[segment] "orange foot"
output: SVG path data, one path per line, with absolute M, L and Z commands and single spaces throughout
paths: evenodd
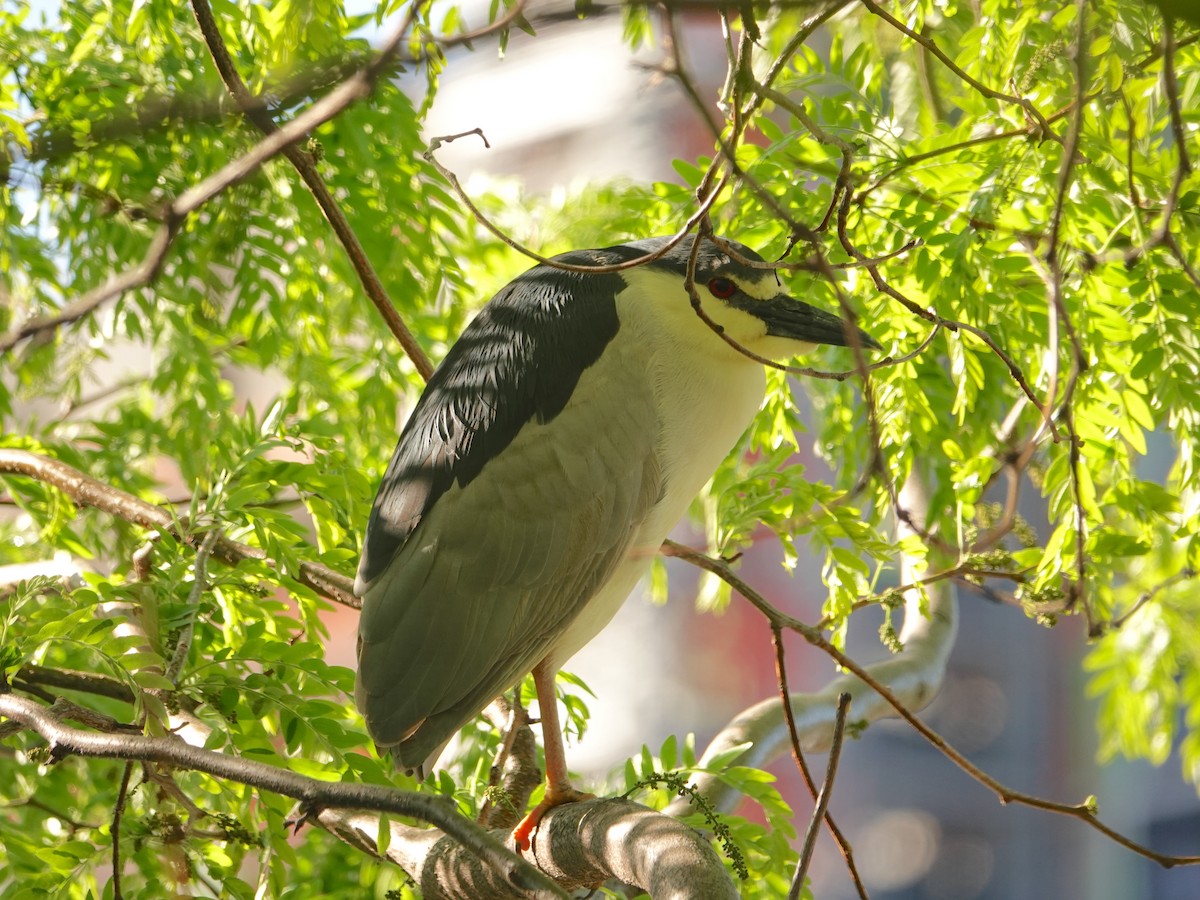
M 557 806 L 586 800 L 595 799 L 596 795 L 576 790 L 568 784 L 561 787 L 548 786 L 543 800 L 521 820 L 511 833 L 519 852 L 529 851 L 531 844 L 531 836 L 538 826 L 542 817 L 551 809 Z

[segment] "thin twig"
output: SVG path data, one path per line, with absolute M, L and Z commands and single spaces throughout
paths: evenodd
M 1190 567 L 1186 567 L 1154 587 L 1142 593 L 1131 607 L 1123 614 L 1109 623 L 1109 629 L 1118 630 L 1124 626 L 1126 622 L 1161 592 L 1179 583 L 1196 577 L 1197 571 Z
M 822 808 L 821 797 L 803 753 L 791 701 L 791 693 L 788 685 L 781 628 L 772 626 L 772 641 L 774 646 L 777 681 L 788 731 L 793 759 L 816 805 L 809 829 L 813 832 L 824 819 L 842 855 L 849 873 L 861 900 L 870 900 L 866 888 L 857 870 L 851 845 L 827 810 L 827 801 Z M 832 753 L 840 748 L 840 731 L 844 724 L 844 716 L 841 712 L 842 699 L 850 696 L 842 693 L 839 697 L 839 723 L 835 732 Z M 797 875 L 802 883 L 803 876 L 798 867 Z M 817 815 L 816 809 L 821 809 L 821 815 Z M 807 871 L 807 861 L 803 866 Z
M 423 155 L 424 159 L 440 173 L 476 220 L 503 243 L 519 253 L 539 263 L 559 270 L 581 274 L 604 274 L 618 272 L 644 265 L 659 259 L 680 243 L 695 227 L 716 201 L 719 191 L 715 191 L 699 207 L 678 231 L 661 247 L 640 257 L 618 263 L 602 265 L 582 265 L 566 263 L 543 255 L 518 242 L 492 221 L 480 210 L 463 188 L 456 174 L 437 160 L 434 154 L 441 145 L 468 136 L 478 136 L 489 147 L 486 137 L 479 127 L 465 132 L 431 138 L 428 149 Z
M 412 10 L 410 14 L 383 43 L 376 54 L 351 75 L 296 117 L 266 136 L 247 152 L 231 161 L 181 194 L 163 208 L 160 214 L 161 224 L 141 262 L 68 305 L 58 314 L 29 321 L 0 339 L 0 354 L 9 351 L 20 341 L 48 332 L 86 316 L 107 301 L 153 281 L 159 272 L 168 250 L 188 218 L 215 197 L 252 175 L 267 161 L 308 136 L 314 129 L 335 117 L 352 104 L 369 97 L 375 85 L 397 58 L 407 39 Z M 490 25 L 477 31 L 436 42 L 442 48 L 466 43 L 508 27 L 521 13 L 524 3 L 518 2 L 503 16 Z
M 181 672 L 186 663 L 194 635 L 196 619 L 199 614 L 199 600 L 208 586 L 207 569 L 208 560 L 221 537 L 221 530 L 215 527 L 207 533 L 197 549 L 193 565 L 193 584 L 187 599 L 185 613 L 187 620 L 175 645 L 172 657 L 165 673 L 165 678 L 173 684 L 177 684 Z
M 841 270 L 876 265 L 896 258 L 903 255 L 909 251 L 924 245 L 924 241 L 919 238 L 912 238 L 899 248 L 893 251 L 871 257 L 839 263 L 830 263 L 830 269 Z
M 422 377 L 427 381 L 433 372 L 433 366 L 425 352 L 397 311 L 356 234 L 341 208 L 322 179 L 312 154 L 296 145 L 284 147 L 282 153 L 295 168 L 308 188 L 341 244 L 367 295 Z M 192 0 L 193 12 L 217 70 L 228 91 L 248 119 L 266 136 L 279 129 L 269 111 L 249 91 L 241 77 L 222 37 L 208 0 Z M 422 4 L 414 3 L 409 9 L 413 16 Z
M 1120 845 L 1167 868 L 1182 865 L 1200 865 L 1200 856 L 1173 855 L 1160 853 L 1133 840 L 1100 821 L 1095 807 L 1090 803 L 1070 804 L 1053 801 L 1012 789 L 970 762 L 966 757 L 910 710 L 889 687 L 873 676 L 868 669 L 845 654 L 814 628 L 782 612 L 736 574 L 726 562 L 692 551 L 684 553 L 671 553 L 719 577 L 763 614 L 771 626 L 795 631 L 813 646 L 830 656 L 837 664 L 853 674 L 874 691 L 929 743 L 970 777 L 993 793 L 1001 804 L 1013 803 L 1067 816 L 1082 821 Z
M 851 702 L 851 694 L 844 692 L 839 695 L 832 739 L 825 777 L 808 827 L 805 834 L 805 838 L 788 896 L 788 900 L 798 900 L 804 883 L 814 850 L 817 835 L 822 819 L 827 818 L 827 809 L 831 796 L 839 760 L 845 729 L 847 713 Z
M 11 809 L 21 807 L 28 807 L 40 810 L 48 814 L 67 826 L 71 835 L 82 830 L 98 830 L 101 826 L 92 824 L 75 818 L 69 813 L 52 805 L 39 800 L 35 795 L 22 800 L 16 800 L 0 804 L 0 809 Z
M 816 31 L 835 14 L 850 4 L 853 0 L 834 0 L 815 12 L 798 27 L 795 33 L 771 64 L 765 76 L 761 79 L 760 84 L 765 87 L 772 87 L 791 59 Z M 747 120 L 760 108 L 765 98 L 761 93 L 752 92 L 748 102 L 742 113 L 743 120 Z
M 54 163 L 80 150 L 80 137 L 86 134 L 89 147 L 111 143 L 140 141 L 176 122 L 198 125 L 219 123 L 231 114 L 226 89 L 212 90 L 206 87 L 171 94 L 147 93 L 133 109 L 122 108 L 109 117 L 91 119 L 86 130 L 79 132 L 47 122 L 45 129 L 35 136 L 31 135 L 32 145 L 25 157 L 31 163 Z M 334 85 L 361 67 L 369 57 L 362 53 L 350 53 L 315 61 L 298 73 L 291 69 L 271 73 L 263 79 L 263 92 L 256 100 L 257 106 L 289 109 L 311 99 L 314 94 Z M 88 185 L 64 184 L 70 189 L 88 190 Z M 392 71 L 398 70 L 407 60 L 396 59 Z M 137 212 L 153 215 L 153 211 L 139 208 Z
M 862 205 L 868 195 L 887 182 L 903 170 L 935 158 L 977 145 L 1016 138 L 1036 136 L 1040 126 L 1031 122 L 1025 127 L 976 136 L 939 147 L 903 158 L 893 167 L 880 175 L 855 196 L 855 204 Z M 1071 114 L 1078 107 L 1075 100 L 1045 117 L 1047 123 L 1053 123 Z M 1096 91 L 1084 98 L 1089 102 L 1102 96 L 1102 92 Z
M 958 77 L 986 97 L 1005 101 L 1021 106 L 1029 116 L 1036 119 L 1041 129 L 1039 137 L 1043 139 L 1057 139 L 1044 116 L 1027 98 L 1019 97 L 993 89 L 974 78 L 959 66 L 942 51 L 932 39 L 909 28 L 882 8 L 872 0 L 860 0 L 870 12 L 887 22 L 894 28 L 918 43 L 931 53 Z
M 1125 251 L 1124 260 L 1126 266 L 1132 265 L 1137 259 L 1156 246 L 1165 246 L 1175 258 L 1186 276 L 1200 289 L 1200 275 L 1184 253 L 1171 229 L 1171 220 L 1177 207 L 1183 183 L 1192 170 L 1192 165 L 1187 148 L 1187 134 L 1183 126 L 1178 84 L 1175 68 L 1175 52 L 1179 45 L 1175 40 L 1174 23 L 1170 16 L 1165 16 L 1162 46 L 1164 91 L 1167 101 L 1177 159 L 1175 174 L 1167 197 L 1163 204 L 1161 222 L 1152 235 L 1141 246 Z
M 110 831 L 111 835 L 112 894 L 113 900 L 122 900 L 121 878 L 122 866 L 120 850 L 120 827 L 126 801 L 133 765 L 133 761 L 129 760 L 124 765 L 116 799 L 114 805 Z
M 1057 388 L 1059 349 L 1058 325 L 1066 331 L 1072 350 L 1072 364 L 1057 413 L 1058 420 L 1062 422 L 1069 441 L 1070 471 L 1076 518 L 1075 579 L 1069 603 L 1080 601 L 1086 617 L 1090 634 L 1095 634 L 1098 628 L 1086 593 L 1086 512 L 1082 496 L 1080 442 L 1074 423 L 1074 391 L 1081 373 L 1087 369 L 1087 362 L 1077 333 L 1072 324 L 1064 296 L 1060 236 L 1067 205 L 1067 192 L 1070 185 L 1081 133 L 1087 73 L 1086 28 L 1087 0 L 1076 0 L 1077 28 L 1073 58 L 1075 71 L 1076 106 L 1065 143 L 1063 165 L 1059 172 L 1055 205 L 1045 254 L 1049 272 L 1048 286 L 1050 331 L 1048 352 L 1051 368 L 1046 402 L 1041 406 L 1044 419 L 1029 444 L 1030 450 L 1045 426 L 1052 427 Z
M 793 218 L 780 204 L 776 196 L 756 179 L 750 176 L 738 163 L 736 157 L 736 148 L 741 139 L 741 130 L 745 124 L 744 119 L 736 123 L 727 139 L 722 128 L 714 118 L 708 105 L 701 96 L 683 64 L 679 36 L 675 27 L 673 11 L 668 7 L 663 17 L 663 43 L 668 52 L 656 70 L 678 82 L 692 105 L 708 128 L 719 150 L 724 164 L 740 183 L 746 185 L 765 207 L 769 208 L 778 219 L 788 225 L 790 233 L 806 241 L 815 242 L 818 236 L 813 229 Z

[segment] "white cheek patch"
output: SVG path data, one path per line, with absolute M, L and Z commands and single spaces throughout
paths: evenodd
M 685 290 L 681 276 L 643 266 L 621 273 L 628 286 L 617 295 L 618 315 L 624 328 L 641 329 L 658 336 L 679 339 L 697 346 L 708 346 L 711 341 L 724 352 L 727 346 L 697 315 Z M 731 337 L 741 343 L 756 341 L 766 335 L 766 323 L 760 318 L 713 296 L 705 283 L 697 283 L 695 289 L 705 313 Z M 776 294 L 774 290 L 767 292 L 762 280 L 753 284 L 756 290 L 755 299 L 767 299 Z M 745 291 L 745 284 L 739 279 L 737 287 Z
M 703 308 L 712 320 L 722 328 L 729 337 L 742 344 L 747 344 L 765 337 L 767 333 L 766 321 L 748 310 L 748 305 L 739 308 L 724 301 L 702 296 Z
M 769 270 L 763 270 L 761 276 L 755 280 L 749 280 L 741 277 L 729 279 L 734 281 L 744 294 L 755 300 L 767 300 L 772 299 L 781 293 L 781 289 L 776 281 L 774 273 Z

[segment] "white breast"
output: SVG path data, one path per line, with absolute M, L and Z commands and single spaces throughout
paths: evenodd
M 626 291 L 616 297 L 621 327 L 615 341 L 630 341 L 648 353 L 660 426 L 658 455 L 664 478 L 664 493 L 641 526 L 624 562 L 559 640 L 550 656 L 561 666 L 608 623 L 646 571 L 659 546 L 751 422 L 762 402 L 765 390 L 763 366 L 736 352 L 696 316 L 677 278 L 639 269 L 638 292 Z M 676 295 L 671 301 L 646 299 L 645 290 L 657 286 Z

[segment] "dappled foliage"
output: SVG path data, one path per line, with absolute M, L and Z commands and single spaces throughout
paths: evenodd
M 507 184 L 473 199 L 504 230 L 558 235 L 544 253 L 676 231 L 715 190 L 710 225 L 794 269 L 779 273 L 795 296 L 852 314 L 884 347 L 885 362 L 859 354 L 839 378 L 806 378 L 817 422 L 807 435 L 785 374 L 773 373 L 766 409 L 695 508 L 716 555 L 733 556 L 767 526 L 794 565 L 799 535 L 822 553 L 828 627 L 837 638 L 862 600 L 890 603 L 897 488 L 916 470 L 934 487 L 926 540 L 909 543 L 933 576 L 973 580 L 1043 624 L 1085 629 L 1095 641 L 1088 662 L 1104 752 L 1164 760 L 1179 747 L 1186 779 L 1200 782 L 1200 535 L 1200 368 L 1197 179 L 1200 48 L 1193 22 L 1166 23 L 1158 7 L 1099 0 L 1090 4 L 943 3 L 857 4 L 811 29 L 812 5 L 759 10 L 759 43 L 742 39 L 710 159 L 678 161 L 679 183 L 593 187 L 572 200 L 520 196 Z M 0 667 L 12 689 L 48 701 L 61 692 L 98 713 L 158 736 L 186 721 L 206 747 L 328 780 L 397 781 L 371 749 L 352 701 L 353 672 L 324 662 L 322 612 L 333 606 L 301 573 L 306 562 L 352 576 L 374 487 L 421 379 L 363 293 L 358 274 L 293 169 L 277 157 L 175 222 L 166 206 L 263 139 L 226 93 L 188 7 L 154 0 L 65 3 L 50 19 L 19 0 L 0 9 L 0 336 L 5 332 L 0 446 L 60 460 L 99 482 L 173 510 L 178 530 L 152 529 L 73 501 L 70 492 L 15 473 L 1 477 L 0 565 L 71 555 L 85 571 L 81 583 L 35 577 L 0 594 Z M 339 2 L 214 3 L 223 38 L 243 79 L 280 124 L 309 107 L 371 58 L 375 32 L 413 15 L 412 34 L 371 90 L 300 144 L 336 197 L 400 315 L 436 362 L 482 298 L 529 262 L 478 225 L 424 153 L 423 120 L 446 62 L 432 36 L 461 30 L 459 15 L 382 2 L 375 16 L 349 15 Z M 162 883 L 193 881 L 221 897 L 411 895 L 401 875 L 311 827 L 289 836 L 293 800 L 196 773 L 82 758 L 49 765 L 44 740 L 6 733 L 0 779 L 0 883 L 7 896 L 111 897 L 106 867 L 118 832 L 125 860 L 124 897 L 159 897 Z M 726 775 L 764 808 L 768 827 L 740 820 L 732 830 L 751 873 L 746 896 L 780 896 L 794 860 L 786 805 L 755 770 L 731 768 Z M 475 811 L 497 739 L 482 723 L 458 765 L 428 786 Z M 696 766 L 690 744 L 674 742 L 623 767 L 625 785 L 656 806 L 670 797 L 655 774 Z M 148 277 L 64 323 L 49 319 L 143 262 L 167 234 L 171 244 Z M 792 456 L 801 442 L 813 443 L 835 470 L 832 482 L 813 481 Z M 218 533 L 261 550 L 266 558 L 224 563 L 204 536 Z M 659 40 L 662 21 L 640 6 L 624 10 L 630 40 Z M 818 352 L 804 362 L 826 374 L 853 357 L 844 350 Z M 1019 495 L 1040 495 L 1045 521 L 1026 521 L 1015 508 Z M 726 603 L 728 586 L 710 583 L 706 600 Z M 496 53 L 495 37 L 472 43 L 473 53 Z M 582 728 L 584 701 L 567 704 Z

